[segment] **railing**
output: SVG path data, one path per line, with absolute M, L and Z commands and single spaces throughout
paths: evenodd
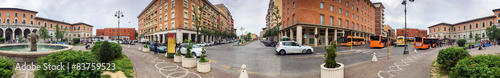
M 29 24 L 15 23 L 0 23 L 0 25 L 16 25 L 29 26 L 41 26 L 39 25 Z

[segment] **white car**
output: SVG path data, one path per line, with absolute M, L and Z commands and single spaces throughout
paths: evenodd
M 293 41 L 280 41 L 282 42 L 278 42 L 278 44 L 276 46 L 276 50 L 275 50 L 277 54 L 282 55 L 284 55 L 288 53 L 299 53 L 310 54 L 314 52 L 313 48 L 309 46 L 307 46 L 301 45 Z
M 207 43 L 201 42 L 202 43 L 198 43 L 197 45 L 203 47 L 207 45 Z
M 209 42 L 206 44 L 210 46 L 214 45 L 214 42 L 213 41 Z
M 206 55 L 206 51 L 203 52 L 202 47 L 201 47 L 197 45 L 192 45 L 192 48 L 191 53 L 193 56 L 200 57 L 200 56 L 202 53 L 205 57 Z M 181 52 L 181 54 L 186 54 L 187 52 L 187 48 L 188 44 L 184 43 L 183 43 L 180 45 L 181 49 L 179 50 L 177 50 Z

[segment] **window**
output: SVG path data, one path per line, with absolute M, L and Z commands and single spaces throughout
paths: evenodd
M 354 22 L 352 22 L 351 27 L 353 28 L 350 28 L 354 30 Z
M 17 15 L 19 14 L 15 13 L 15 17 L 17 17 Z
M 482 24 L 482 27 L 485 27 L 485 22 L 483 20 Z
M 469 25 L 469 29 L 472 29 L 472 25 L 470 23 Z
M 168 14 L 167 16 L 168 13 L 165 13 L 164 18 L 165 18 L 164 21 L 167 21 L 168 17 Z
M 188 19 L 188 13 L 185 9 L 184 11 L 184 18 L 187 19 Z
M 347 8 L 349 4 L 347 3 L 349 2 L 346 2 L 346 6 Z
M 440 31 L 440 28 L 438 28 L 438 31 Z
M 1 13 L 0 11 L 0 18 L 2 14 Z
M 194 4 L 193 3 L 191 7 L 193 12 L 194 11 L 195 11 L 196 6 L 195 8 Z
M 30 18 L 33 19 L 33 15 L 30 15 Z
M 24 13 L 23 14 L 23 18 L 25 18 L 26 17 Z
M 295 1 L 293 4 L 293 9 L 295 9 Z
M 80 30 L 80 27 L 78 27 L 78 30 Z
M 52 28 L 52 24 L 50 24 L 50 28 Z
M 346 11 L 346 16 L 348 16 L 348 11 Z
M 333 17 L 330 17 L 330 26 L 333 26 Z
M 168 4 L 165 4 L 164 9 L 166 12 L 168 9 Z
M 171 8 L 175 7 L 175 0 L 171 0 Z
M 345 24 L 345 28 L 348 28 L 348 20 L 344 21 L 347 22 Z
M 30 21 L 30 24 L 33 25 L 33 21 Z
M 195 21 L 195 17 L 196 18 L 194 13 L 192 13 L 191 17 L 192 15 L 192 20 Z
M 184 21 L 184 28 L 187 29 L 188 29 L 188 22 L 186 21 Z
M 443 31 L 446 31 L 446 27 L 442 28 L 445 30 Z
M 184 3 L 184 8 L 187 8 L 188 7 L 188 3 L 187 0 L 184 0 L 183 5 Z
M 352 5 L 351 6 L 351 7 L 354 11 L 354 6 Z
M 38 25 L 41 25 L 40 21 L 39 23 L 38 21 Z
M 493 26 L 493 24 L 492 20 L 490 20 L 489 25 L 489 26 Z
M 339 0 L 339 3 L 343 2 L 341 1 L 343 0 Z M 500 15 L 500 13 L 498 14 Z M 499 16 L 499 17 L 500 17 L 500 16 Z
M 500 17 L 500 13 L 498 13 L 497 16 Z
M 166 31 L 168 28 L 168 24 L 166 23 L 164 23 L 164 27 Z
M 357 29 L 355 30 L 359 30 L 359 24 L 357 24 L 356 27 Z
M 460 28 L 460 27 L 458 27 L 458 31 L 462 30 Z M 464 27 L 465 27 L 465 26 L 464 25 Z
M 338 22 L 338 27 L 341 27 L 342 23 L 341 25 L 341 21 L 342 21 L 339 17 Z
M 334 12 L 333 11 L 333 6 L 331 4 L 330 9 L 330 11 Z
M 478 28 L 478 23 L 475 24 L 476 28 Z
M 324 3 L 322 2 L 320 2 L 320 8 L 323 9 L 324 9 Z
M 194 29 L 196 28 L 194 23 L 192 23 L 191 27 L 192 25 L 192 30 L 196 30 Z
M 342 11 L 339 7 L 339 14 L 343 13 L 342 12 Z M 500 23 L 500 20 L 499 21 Z
M 354 18 L 354 14 L 352 13 L 351 17 Z
M 325 15 L 320 15 L 320 24 L 323 25 L 324 23 L 324 18 L 323 20 L 324 16 Z
M 295 24 L 295 15 L 292 15 L 293 19 L 292 17 L 292 24 Z
M 175 10 L 172 10 L 171 13 L 171 19 L 175 18 Z M 172 1 L 173 1 L 174 0 L 172 0 Z

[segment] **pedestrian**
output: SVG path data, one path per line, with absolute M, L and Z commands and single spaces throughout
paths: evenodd
M 154 45 L 154 54 L 157 54 L 158 52 L 158 47 L 157 49 L 158 45 L 158 41 L 156 41 Z

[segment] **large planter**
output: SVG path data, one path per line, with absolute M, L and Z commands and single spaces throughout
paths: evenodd
M 197 61 L 196 63 L 196 58 L 188 58 L 182 57 L 182 67 L 188 68 L 192 68 L 196 67 L 197 63 L 196 65 Z
M 328 68 L 324 67 L 325 63 L 321 64 L 321 78 L 344 78 L 344 65 L 341 63 L 336 62 L 340 65 L 342 66 L 335 68 Z
M 211 68 L 210 61 L 208 62 L 202 63 L 198 61 L 197 64 L 197 71 L 201 73 L 206 73 L 210 72 Z
M 143 48 L 143 52 L 145 53 L 149 52 L 149 48 Z
M 174 62 L 182 62 L 183 55 L 182 57 L 182 55 L 176 56 L 178 55 L 174 55 Z

